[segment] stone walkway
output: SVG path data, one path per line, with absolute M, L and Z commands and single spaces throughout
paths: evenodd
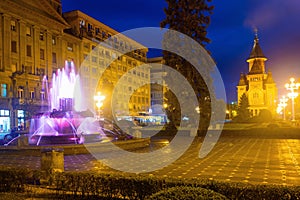
M 237 182 L 246 182 L 256 184 L 269 184 L 292 185 L 300 185 L 300 140 L 296 139 L 274 139 L 252 138 L 239 138 L 221 137 L 216 145 L 209 155 L 202 159 L 198 159 L 198 154 L 201 144 L 199 143 L 190 148 L 182 157 L 170 165 L 156 171 L 149 173 L 158 176 L 185 178 L 205 178 L 224 181 Z M 65 155 L 65 171 L 89 171 L 110 173 L 116 171 L 102 166 L 91 154 L 81 154 L 79 155 Z M 5 166 L 36 169 L 40 169 L 40 156 L 35 156 L 12 154 L 7 155 L 2 153 L 0 156 L 0 166 Z

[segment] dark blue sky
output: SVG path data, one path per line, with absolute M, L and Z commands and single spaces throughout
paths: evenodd
M 287 92 L 283 87 L 290 77 L 300 78 L 300 0 L 244 0 L 240 1 L 234 0 L 213 0 L 212 3 L 215 7 L 210 26 L 208 30 L 208 36 L 212 41 L 207 47 L 211 52 L 213 58 L 216 62 L 223 78 L 226 90 L 228 101 L 236 101 L 236 87 L 241 72 L 247 72 L 248 68 L 246 61 L 252 48 L 254 35 L 253 28 L 257 27 L 261 46 L 266 57 L 269 59 L 266 64 L 266 68 L 273 72 L 273 76 L 278 88 L 279 97 Z M 165 16 L 163 9 L 167 6 L 165 0 L 153 0 L 149 1 L 141 0 L 111 0 L 107 1 L 85 0 L 62 0 L 63 7 L 63 11 L 80 10 L 107 25 L 120 32 L 130 29 L 151 26 L 158 27 Z

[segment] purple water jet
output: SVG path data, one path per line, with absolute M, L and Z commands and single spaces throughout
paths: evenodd
M 43 89 L 48 95 L 48 103 L 49 107 L 47 111 L 36 114 L 31 120 L 29 134 L 29 143 L 38 145 L 43 144 L 48 144 L 57 143 L 61 144 L 70 143 L 82 143 L 85 141 L 84 137 L 93 135 L 95 140 L 101 140 L 105 135 L 102 129 L 99 125 L 99 122 L 93 117 L 93 113 L 84 109 L 85 105 L 84 106 L 81 93 L 79 76 L 75 72 L 75 67 L 73 62 L 66 61 L 65 66 L 61 71 L 60 69 L 55 73 L 53 75 L 51 84 L 52 86 L 49 90 L 47 78 L 45 76 L 43 80 Z

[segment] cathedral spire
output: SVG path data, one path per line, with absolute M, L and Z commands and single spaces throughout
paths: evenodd
M 252 50 L 248 59 L 248 60 L 250 59 L 263 58 L 264 60 L 268 60 L 267 59 L 263 53 L 261 48 L 259 44 L 258 31 L 256 27 L 254 30 L 255 37 L 254 38 L 254 44 Z

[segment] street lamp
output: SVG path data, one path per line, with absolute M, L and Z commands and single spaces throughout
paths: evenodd
M 103 101 L 105 98 L 105 96 L 101 95 L 101 92 L 97 92 L 97 95 L 94 96 L 94 101 L 96 102 L 96 106 L 99 114 L 98 113 L 98 117 L 100 120 L 101 112 L 101 108 L 103 105 Z
M 292 121 L 295 121 L 295 113 L 294 104 L 294 100 L 298 95 L 298 93 L 294 91 L 297 90 L 300 86 L 300 84 L 299 83 L 295 83 L 295 79 L 294 78 L 290 78 L 290 83 L 286 83 L 285 86 L 286 89 L 290 91 L 290 93 L 288 93 L 288 97 L 291 98 L 292 102 Z
M 281 97 L 279 105 L 283 110 L 283 120 L 286 120 L 285 112 L 285 108 L 287 105 L 287 103 L 288 99 L 284 96 L 282 96 L 282 99 Z

